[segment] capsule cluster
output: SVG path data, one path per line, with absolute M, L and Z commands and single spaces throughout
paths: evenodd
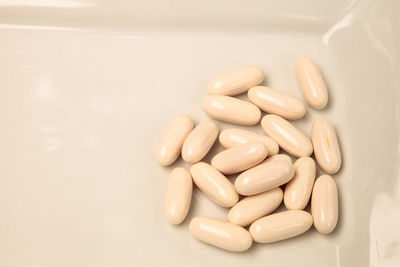
M 208 217 L 196 217 L 191 220 L 189 227 L 190 231 L 198 240 L 229 251 L 241 252 L 249 249 L 253 242 L 262 243 L 270 243 L 300 235 L 308 230 L 312 225 L 322 234 L 329 234 L 335 229 L 338 218 L 338 194 L 336 184 L 332 177 L 341 167 L 341 151 L 334 128 L 328 120 L 321 118 L 314 121 L 311 131 L 311 139 L 289 121 L 302 118 L 306 112 L 306 107 L 303 101 L 296 97 L 275 89 L 259 85 L 264 79 L 264 72 L 258 66 L 247 66 L 213 78 L 207 88 L 209 95 L 202 103 L 203 110 L 213 119 L 239 125 L 254 125 L 260 122 L 265 135 L 238 128 L 225 129 L 220 134 L 217 124 L 213 121 L 202 122 L 194 128 L 192 119 L 187 115 L 180 115 L 173 120 L 162 136 L 156 150 L 156 158 L 161 165 L 166 166 L 173 164 L 180 155 L 187 162 L 191 164 L 190 170 L 179 167 L 174 169 L 169 176 L 167 186 L 164 211 L 166 219 L 171 225 L 178 225 L 185 219 L 189 210 L 192 196 L 193 182 L 207 196 L 218 205 L 230 209 L 227 215 L 227 222 Z M 296 64 L 296 75 L 299 86 L 306 101 L 313 109 L 319 110 L 324 108 L 328 101 L 328 92 L 323 78 L 316 64 L 310 58 L 302 57 Z M 218 138 L 225 150 L 215 155 L 209 163 L 202 161 Z M 316 162 L 310 157 L 313 153 L 318 164 L 325 173 L 316 179 Z M 247 92 L 249 102 L 233 97 Z M 225 175 L 239 174 L 233 184 Z M 283 202 L 287 210 L 273 213 Z M 311 199 L 311 213 L 304 210 Z M 267 113 L 261 120 L 261 110 Z

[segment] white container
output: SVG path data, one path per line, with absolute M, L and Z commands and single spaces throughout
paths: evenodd
M 398 116 L 400 73 L 399 44 L 400 0 L 377 1 L 356 0 L 318 1 L 300 0 L 294 1 L 259 0 L 245 1 L 138 1 L 60 0 L 54 1 L 2 0 L 0 6 L 0 126 L 0 232 L 0 266 L 188 266 L 192 267 L 295 266 L 318 267 L 325 266 L 396 266 L 400 259 L 398 225 L 400 211 L 398 171 L 399 120 Z M 247 65 L 259 65 L 265 73 L 265 85 L 302 97 L 295 76 L 295 63 L 301 56 L 308 56 L 316 61 L 326 81 L 329 92 L 329 103 L 321 112 L 309 108 L 307 117 L 293 123 L 309 135 L 313 119 L 322 116 L 335 123 L 342 150 L 342 168 L 334 177 L 340 192 L 340 218 L 336 230 L 326 237 L 312 230 L 298 237 L 273 244 L 255 244 L 248 252 L 233 254 L 200 243 L 188 232 L 187 219 L 182 226 L 172 227 L 165 220 L 163 214 L 164 195 L 168 177 L 173 168 L 186 163 L 181 160 L 166 168 L 158 165 L 153 155 L 158 139 L 174 115 L 186 112 L 197 124 L 209 118 L 201 108 L 201 102 L 207 95 L 206 86 L 213 76 Z M 225 220 L 228 210 L 218 207 L 196 188 L 189 217 L 212 216 Z M 247 130 L 260 131 L 260 126 L 242 128 Z M 221 129 L 234 126 L 217 122 Z

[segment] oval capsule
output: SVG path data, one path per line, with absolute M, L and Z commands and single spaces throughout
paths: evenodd
M 186 138 L 182 148 L 182 157 L 186 162 L 193 163 L 200 161 L 209 151 L 213 145 L 218 135 L 218 127 L 214 122 L 210 121 L 208 122 L 204 122 L 197 125 L 193 131 Z
M 263 143 L 259 142 L 250 142 L 245 144 L 236 146 L 225 150 L 219 153 L 212 158 L 211 165 L 217 169 L 224 174 L 232 174 L 246 170 L 260 163 L 267 157 L 268 153 L 267 147 Z
M 248 92 L 248 97 L 251 102 L 257 106 L 262 110 L 269 113 L 275 114 L 287 119 L 294 120 L 302 118 L 306 112 L 306 108 L 304 104 L 301 100 L 296 97 L 281 91 L 276 90 L 268 87 L 262 86 L 258 86 L 251 88 Z
M 316 179 L 313 189 L 311 203 L 311 211 L 314 221 L 314 225 L 318 232 L 324 234 L 328 234 L 332 232 L 335 228 L 337 223 L 338 217 L 338 193 L 336 184 L 332 177 L 328 175 L 323 175 Z
M 294 165 L 295 170 L 295 174 L 292 180 L 287 183 L 285 188 L 284 195 L 284 203 L 287 209 L 296 209 L 300 210 L 306 207 L 310 198 L 315 178 L 316 172 L 316 165 L 313 159 L 309 157 L 302 157 L 297 159 Z
M 230 210 L 227 217 L 229 222 L 242 226 L 246 226 L 249 225 L 258 219 L 270 213 L 280 206 L 279 205 L 282 203 L 283 193 L 281 189 L 278 187 L 276 188 L 257 195 L 251 196 L 246 197 L 240 201 L 234 206 Z
M 341 153 L 340 148 L 337 137 L 335 131 L 333 127 L 329 122 L 329 121 L 323 118 L 319 118 L 313 123 L 312 132 L 312 141 L 314 149 L 314 153 L 317 161 L 320 166 L 326 173 L 331 174 L 335 174 L 340 169 L 341 165 Z
M 156 149 L 155 155 L 158 161 L 161 165 L 166 166 L 171 165 L 179 157 L 181 150 L 183 144 L 187 136 L 193 128 L 193 121 L 189 116 L 184 114 L 176 117 L 170 124 L 165 131 L 163 135 L 160 140 Z
M 207 90 L 210 95 L 222 95 L 233 96 L 248 91 L 250 88 L 259 84 L 263 81 L 264 77 L 264 72 L 260 67 L 256 66 L 246 66 L 221 75 L 214 78 L 208 85 Z
M 202 192 L 206 194 L 209 198 L 217 204 L 223 207 L 231 207 L 235 205 L 238 201 L 239 197 L 232 183 L 222 174 L 216 169 L 212 166 L 208 164 L 203 162 L 199 162 L 191 166 L 190 171 L 194 182 Z
M 271 157 L 266 160 L 261 164 L 250 169 L 240 174 L 237 178 L 235 182 L 235 187 L 237 191 L 242 195 L 252 195 L 260 193 L 275 188 L 288 182 L 293 176 L 295 171 L 291 159 L 286 155 L 278 154 Z
M 259 134 L 254 132 L 237 128 L 227 129 L 222 131 L 219 136 L 219 141 L 224 148 L 230 148 L 238 145 L 245 144 L 249 142 L 254 141 L 262 142 L 267 147 L 269 156 L 277 154 L 279 151 L 279 147 L 277 143 L 271 138 L 263 134 Z
M 237 225 L 212 218 L 206 217 L 194 217 L 190 223 L 189 228 L 190 231 L 196 239 L 219 248 L 235 252 L 241 252 L 247 250 L 251 247 L 252 243 L 252 239 L 248 231 L 241 227 Z
M 296 77 L 299 85 L 301 89 L 303 95 L 309 105 L 315 109 L 320 110 L 324 108 L 327 104 L 328 100 L 328 91 L 324 80 L 320 71 L 318 67 L 313 60 L 307 57 L 301 57 L 296 63 L 295 69 L 296 73 Z
M 294 237 L 299 235 L 305 232 L 312 226 L 313 220 L 311 215 L 307 212 L 300 210 L 289 210 L 266 216 L 257 220 L 251 225 L 249 230 L 252 237 L 255 242 L 262 243 L 270 243 Z
M 190 173 L 186 169 L 178 167 L 173 170 L 169 176 L 167 185 L 164 210 L 165 217 L 168 222 L 173 225 L 177 225 L 181 223 L 186 217 L 190 206 L 192 194 L 192 179 Z
M 297 157 L 302 157 L 309 156 L 313 153 L 313 148 L 310 139 L 302 132 L 293 125 L 283 118 L 272 114 L 264 116 L 261 122 L 262 129 L 266 132 L 266 134 L 276 141 L 280 147 L 290 154 Z
M 218 120 L 227 122 L 235 124 L 246 125 L 254 125 L 258 123 L 261 117 L 261 112 L 258 107 L 251 103 L 235 98 L 227 96 L 217 95 L 212 95 L 214 96 L 209 96 L 203 100 L 202 105 L 204 111 L 211 117 Z

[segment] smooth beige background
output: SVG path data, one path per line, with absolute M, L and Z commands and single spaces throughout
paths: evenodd
M 288 1 L 269 0 L 231 1 L 152 1 L 0 0 L 0 267 L 133 266 L 342 266 L 399 266 L 400 205 L 399 162 L 400 109 L 399 2 L 395 0 L 315 1 L 308 0 Z M 246 253 L 235 254 L 219 250 L 196 241 L 188 231 L 188 219 L 179 227 L 171 227 L 163 218 L 164 191 L 170 168 L 161 168 L 152 156 L 158 139 L 172 117 L 183 112 L 190 114 L 196 122 L 209 120 L 200 107 L 209 80 L 216 75 L 247 64 L 256 64 L 264 69 L 267 78 L 263 84 L 302 97 L 295 78 L 294 68 L 295 60 L 304 55 L 312 57 L 321 68 L 328 84 L 330 101 L 327 108 L 320 112 L 309 111 L 305 118 L 294 123 L 310 135 L 312 121 L 319 116 L 327 117 L 336 127 L 343 154 L 343 167 L 335 178 L 338 184 L 340 203 L 340 221 L 334 233 L 325 237 L 313 230 L 297 238 L 273 244 L 255 246 Z M 214 204 L 196 189 L 189 217 L 200 215 L 225 219 L 227 210 Z M 180 161 L 176 166 L 189 166 Z M 219 149 L 213 149 L 210 159 Z M 222 129 L 229 125 L 219 123 Z

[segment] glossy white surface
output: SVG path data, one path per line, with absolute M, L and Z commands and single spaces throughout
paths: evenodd
M 284 194 L 284 203 L 287 209 L 304 209 L 309 201 L 316 176 L 316 165 L 313 159 L 309 157 L 303 157 L 296 160 L 294 164 L 295 172 L 293 179 L 286 184 Z
M 236 252 L 241 252 L 246 250 L 250 248 L 252 244 L 252 238 L 247 230 L 237 225 L 212 218 L 206 217 L 194 217 L 189 226 L 190 232 L 199 240 L 209 244 L 229 251 Z
M 232 96 L 247 92 L 250 88 L 259 84 L 263 81 L 264 77 L 263 71 L 260 67 L 256 66 L 246 66 L 240 68 L 218 76 L 213 79 L 209 84 L 207 88 L 208 93 L 212 95 L 225 95 Z
M 262 163 L 240 174 L 235 181 L 235 187 L 238 193 L 242 195 L 251 195 L 258 194 L 265 191 L 273 189 L 286 183 L 294 177 L 295 170 L 290 158 L 286 155 L 278 154 L 269 158 Z
M 314 121 L 312 128 L 312 142 L 314 150 L 315 157 L 319 165 L 326 173 L 330 174 L 334 174 L 340 170 L 341 164 L 341 154 L 340 147 L 335 130 L 331 123 L 327 119 L 323 118 L 319 118 Z
M 214 122 L 210 121 L 201 123 L 195 127 L 191 133 L 187 136 L 183 144 L 182 149 L 182 157 L 186 162 L 193 163 L 200 161 L 209 151 L 213 145 L 215 141 L 218 136 L 218 127 Z
M 365 0 L 309 1 L 226 1 L 138 1 L 115 0 L 27 1 L 0 1 L 0 125 L 0 266 L 70 267 L 181 266 L 199 267 L 288 266 L 327 267 L 368 266 L 379 267 L 398 266 L 400 254 L 399 239 L 400 190 L 399 173 L 399 98 L 399 1 L 394 0 L 376 1 Z M 316 118 L 325 117 L 334 125 L 340 141 L 343 159 L 341 169 L 334 177 L 340 193 L 340 219 L 334 233 L 324 236 L 313 229 L 295 238 L 266 245 L 255 244 L 247 251 L 236 255 L 196 241 L 188 231 L 189 220 L 197 216 L 209 216 L 225 220 L 229 210 L 213 203 L 199 190 L 195 188 L 188 218 L 179 227 L 172 227 L 165 221 L 163 213 L 164 197 L 168 176 L 174 167 L 191 165 L 179 160 L 168 168 L 160 167 L 153 157 L 157 142 L 172 119 L 183 112 L 189 114 L 196 124 L 209 119 L 201 109 L 201 102 L 207 95 L 206 87 L 211 78 L 220 73 L 246 65 L 258 64 L 265 72 L 264 85 L 280 89 L 302 99 L 295 77 L 295 61 L 302 56 L 313 58 L 321 69 L 329 89 L 329 103 L 323 111 L 308 110 L 307 116 L 292 123 L 307 134 L 311 134 L 311 125 Z M 222 148 L 216 147 L 204 158 L 208 161 Z M 221 130 L 235 126 L 217 122 Z M 261 133 L 261 127 L 241 127 Z
M 266 134 L 276 141 L 282 149 L 296 157 L 301 157 L 310 156 L 313 151 L 311 140 L 304 133 L 289 122 L 283 118 L 276 115 L 270 114 L 265 116 L 264 116 L 261 122 L 262 129 L 264 130 Z
M 164 214 L 166 219 L 169 223 L 173 225 L 177 225 L 181 223 L 186 217 L 189 210 L 192 196 L 192 191 L 193 185 L 192 178 L 190 174 L 186 169 L 178 167 L 174 169 L 171 173 L 168 178 L 168 182 L 166 188 L 166 192 L 164 208 Z
M 213 95 L 205 98 L 202 103 L 203 110 L 212 118 L 218 120 L 235 124 L 244 125 L 254 125 L 258 123 L 261 117 L 261 112 L 257 106 L 251 103 L 234 97 L 218 95 Z
M 262 110 L 268 113 L 275 114 L 287 119 L 294 120 L 299 119 L 304 116 L 306 112 L 306 108 L 304 104 L 300 99 L 296 97 L 286 93 L 269 87 L 261 86 L 257 86 L 252 88 L 248 91 L 248 97 L 250 101 L 256 105 Z
M 256 141 L 264 143 L 268 150 L 268 154 L 269 156 L 277 154 L 279 151 L 279 147 L 277 143 L 271 138 L 263 134 L 259 134 L 253 131 L 250 131 L 237 128 L 229 128 L 221 132 L 219 136 L 219 141 L 222 146 L 226 148 L 230 148 L 239 145 L 247 143 L 251 141 Z
M 240 172 L 248 169 L 260 163 L 266 158 L 268 154 L 268 150 L 264 143 L 255 141 L 240 145 L 224 150 L 216 155 L 212 158 L 211 163 L 214 167 L 224 174 L 232 174 Z

